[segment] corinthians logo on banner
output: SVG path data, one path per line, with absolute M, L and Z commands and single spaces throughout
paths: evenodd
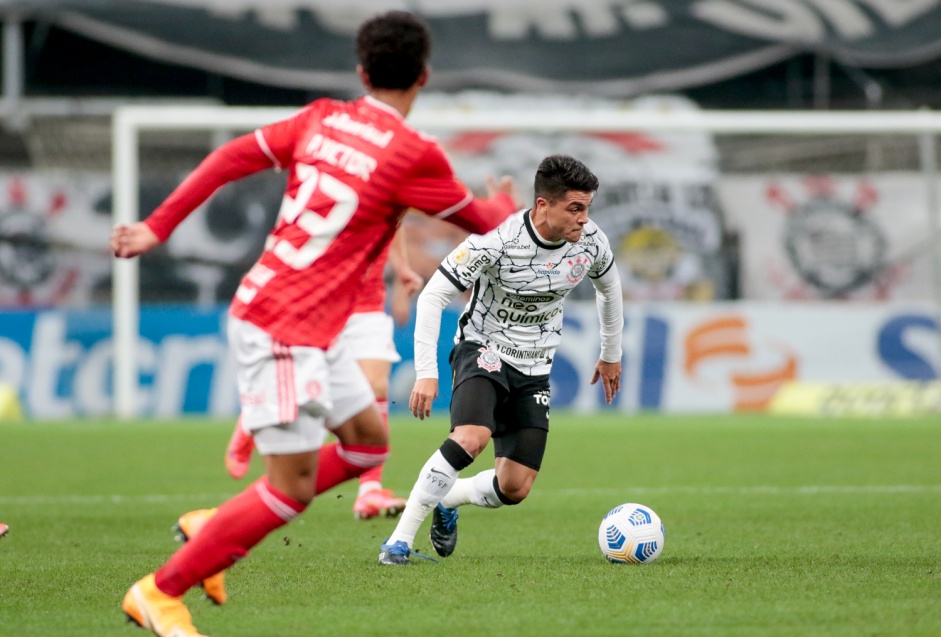
M 30 190 L 23 179 L 15 177 L 8 182 L 6 196 L 0 200 L 0 289 L 6 289 L 5 293 L 0 291 L 0 303 L 25 306 L 35 304 L 60 302 L 74 285 L 77 275 L 73 267 L 62 265 L 54 250 L 48 227 L 51 220 L 60 214 L 66 205 L 66 195 L 60 191 L 38 195 Z M 48 202 L 42 199 L 48 195 Z
M 853 193 L 840 193 L 834 181 L 827 177 L 809 177 L 803 181 L 803 192 L 789 192 L 776 182 L 770 183 L 766 191 L 767 199 L 786 215 L 782 241 L 789 262 L 804 284 L 824 298 L 838 298 L 852 293 L 891 274 L 892 269 L 887 263 L 888 242 L 885 233 L 869 212 L 879 199 L 875 186 L 865 180 L 858 181 Z M 796 289 L 791 295 L 798 296 Z
M 532 184 L 533 169 L 547 155 L 566 154 L 580 159 L 598 176 L 601 184 L 588 214 L 607 235 L 622 279 L 622 288 L 627 299 L 681 300 L 727 298 L 731 292 L 723 274 L 728 268 L 722 250 L 724 227 L 715 187 L 718 176 L 717 149 L 708 133 L 607 132 L 526 134 L 497 131 L 478 131 L 441 136 L 458 174 L 470 184 L 484 184 L 488 175 L 513 174 L 519 184 Z M 527 109 L 580 108 L 590 117 L 591 109 L 615 107 L 640 111 L 697 111 L 696 104 L 676 96 L 649 96 L 624 103 L 584 97 L 538 96 L 519 94 L 509 96 L 477 92 L 449 97 L 448 102 L 471 111 L 497 107 Z M 582 284 L 573 290 L 573 299 L 593 298 L 593 289 Z M 422 96 L 427 108 L 442 103 L 441 96 Z M 562 264 L 576 269 L 569 276 L 579 280 L 579 267 Z M 529 206 L 532 192 L 522 194 Z

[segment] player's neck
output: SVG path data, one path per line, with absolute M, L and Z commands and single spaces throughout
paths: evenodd
M 529 211 L 531 223 L 534 230 L 543 242 L 549 244 L 558 244 L 564 242 L 564 237 L 557 237 L 553 231 L 549 227 L 544 216 L 538 219 L 534 208 Z
M 371 89 L 368 94 L 373 98 L 393 108 L 400 113 L 403 117 L 407 116 L 418 94 L 418 89 L 399 90 L 383 89 Z

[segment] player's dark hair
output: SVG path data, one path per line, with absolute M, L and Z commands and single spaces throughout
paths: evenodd
M 536 172 L 534 184 L 535 196 L 543 198 L 550 202 L 554 202 L 563 198 L 568 191 L 596 192 L 600 185 L 598 179 L 583 163 L 572 157 L 564 155 L 553 155 L 545 158 L 540 164 Z
M 425 24 L 414 14 L 403 11 L 391 11 L 371 18 L 361 25 L 357 33 L 356 42 L 356 52 L 358 60 L 366 74 L 372 87 L 382 89 L 408 89 L 416 83 L 426 67 L 430 53 L 431 41 L 430 34 Z

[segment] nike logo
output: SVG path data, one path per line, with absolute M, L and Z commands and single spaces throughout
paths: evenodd
M 529 268 L 525 267 L 510 267 L 509 271 L 512 273 L 517 273 L 529 270 Z
M 448 477 L 448 474 L 438 470 L 431 468 L 429 472 L 434 473 L 443 476 Z

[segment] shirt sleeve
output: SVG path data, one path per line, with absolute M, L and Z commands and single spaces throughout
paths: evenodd
M 414 208 L 426 214 L 448 222 L 472 233 L 485 234 L 503 222 L 517 207 L 512 198 L 504 194 L 499 194 L 489 199 L 475 198 L 468 188 L 456 177 L 444 152 L 437 143 L 430 143 L 427 151 L 416 164 L 411 174 L 399 187 L 397 195 L 399 203 L 406 207 Z
M 440 331 L 442 312 L 461 291 L 442 272 L 437 271 L 431 278 L 418 298 L 416 305 L 416 320 L 414 336 L 416 379 L 438 378 L 437 359 L 437 347 Z
M 596 279 L 607 273 L 612 267 L 614 263 L 614 256 L 607 237 L 599 228 L 594 236 L 595 242 L 598 249 L 598 253 L 588 274 L 589 278 Z
M 232 140 L 210 153 L 145 221 L 161 242 L 166 241 L 175 228 L 191 213 L 203 203 L 221 186 L 254 173 L 273 168 L 280 169 L 289 164 L 298 135 L 298 130 L 306 119 L 306 110 L 286 120 L 262 128 Z
M 600 324 L 601 360 L 612 363 L 621 361 L 622 355 L 622 338 L 624 326 L 623 317 L 623 303 L 621 285 L 618 271 L 616 267 L 608 267 L 603 275 L 591 279 L 596 291 L 596 304 L 599 315 Z
M 454 287 L 461 291 L 466 291 L 486 271 L 495 266 L 499 258 L 502 244 L 499 240 L 498 231 L 496 230 L 483 236 L 471 235 L 455 248 L 442 262 L 438 268 L 438 272 L 448 279 Z

